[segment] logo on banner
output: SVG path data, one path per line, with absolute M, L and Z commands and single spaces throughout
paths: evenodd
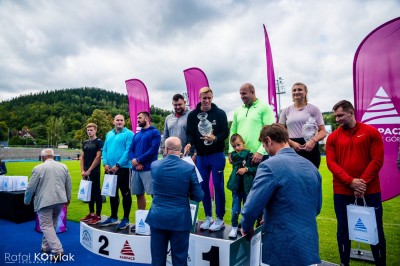
M 372 125 L 375 124 L 400 124 L 400 117 L 392 101 L 384 89 L 381 86 L 378 91 L 372 100 L 368 108 L 363 115 L 361 122 Z
M 92 240 L 91 231 L 90 233 L 87 229 L 83 230 L 82 235 L 82 239 L 81 241 L 83 245 L 90 249 L 92 249 Z
M 121 252 L 120 258 L 126 260 L 132 261 L 135 260 L 135 256 L 133 251 L 128 241 L 126 240 L 124 244 L 123 249 L 122 247 L 120 254 Z
M 380 87 L 378 91 L 372 100 L 368 108 L 363 115 L 361 122 L 371 125 L 375 125 L 375 126 L 381 134 L 384 141 L 389 142 L 400 142 L 400 127 L 397 125 L 400 124 L 400 116 L 395 107 L 391 99 L 383 88 L 384 87 Z
M 357 223 L 355 225 L 354 230 L 357 231 L 363 232 L 367 233 L 367 229 L 363 222 L 362 222 L 361 218 L 358 218 Z

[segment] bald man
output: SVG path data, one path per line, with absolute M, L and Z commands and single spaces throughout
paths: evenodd
M 258 139 L 260 131 L 264 125 L 269 125 L 275 122 L 275 117 L 271 107 L 268 105 L 262 102 L 257 98 L 254 86 L 250 83 L 246 83 L 241 86 L 239 92 L 243 103 L 244 104 L 235 110 L 230 132 L 230 137 L 234 134 L 240 134 L 246 143 L 246 148 L 250 150 L 253 154 L 252 161 L 253 164 L 257 164 L 267 157 L 261 142 Z M 229 145 L 229 160 L 231 164 L 230 153 L 235 150 Z
M 167 157 L 161 160 L 155 161 L 151 164 L 151 173 L 153 184 L 153 201 L 148 215 L 146 221 L 151 227 L 151 245 L 152 265 L 166 265 L 166 260 L 168 249 L 168 241 L 171 245 L 172 261 L 172 265 L 187 265 L 188 250 L 190 231 L 192 224 L 189 199 L 199 202 L 203 199 L 204 194 L 199 183 L 194 166 L 180 159 L 180 155 L 182 147 L 181 140 L 177 137 L 171 137 L 166 139 L 165 144 L 165 153 Z
M 125 229 L 129 224 L 129 217 L 132 201 L 129 185 L 131 164 L 128 158 L 129 149 L 134 135 L 133 132 L 125 127 L 125 120 L 123 115 L 116 115 L 113 122 L 114 128 L 106 134 L 106 140 L 104 144 L 102 154 L 104 169 L 107 174 L 113 174 L 118 176 L 117 183 L 117 188 L 115 197 L 110 197 L 111 211 L 111 216 L 104 221 L 100 223 L 100 226 L 106 226 L 118 224 L 116 229 L 120 230 Z M 124 211 L 124 216 L 120 223 L 118 221 L 118 217 L 119 195 L 118 190 L 120 190 L 123 198 L 122 203 Z

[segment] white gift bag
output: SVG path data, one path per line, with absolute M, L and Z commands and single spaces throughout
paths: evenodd
M 78 192 L 78 199 L 79 199 L 85 202 L 89 202 L 91 199 L 91 193 L 92 185 L 92 181 L 82 179 L 80 182 L 80 184 Z
M 136 210 L 135 214 L 136 220 L 135 234 L 146 235 L 150 235 L 150 227 L 145 221 L 147 216 L 149 212 L 148 210 Z
M 348 228 L 349 232 L 349 239 L 369 244 L 376 245 L 379 241 L 377 227 L 375 212 L 374 207 L 367 207 L 365 200 L 363 197 L 364 202 L 364 206 L 358 206 L 356 201 L 354 205 L 347 205 Z
M 203 180 L 199 171 L 197 167 L 190 156 L 185 156 L 181 158 L 183 159 L 182 160 L 186 161 L 187 162 L 190 164 L 195 166 L 196 173 L 198 178 L 198 182 L 201 183 Z
M 12 176 L 2 176 L 3 178 L 3 191 L 7 191 L 8 192 L 13 190 L 13 181 L 11 177 Z
M 116 193 L 117 181 L 117 177 L 119 176 L 115 175 L 105 174 L 102 188 L 101 195 L 115 197 Z
M 28 182 L 28 177 L 26 176 L 17 176 L 15 177 L 16 179 L 16 183 L 14 185 L 14 189 L 17 191 L 21 191 L 26 190 Z

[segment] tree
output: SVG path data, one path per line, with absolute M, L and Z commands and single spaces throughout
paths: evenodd
M 112 123 L 113 119 L 111 115 L 109 115 L 106 111 L 97 109 L 95 110 L 94 110 L 91 116 L 87 119 L 85 124 L 84 124 L 80 130 L 75 131 L 74 138 L 76 140 L 80 142 L 78 143 L 82 143 L 87 137 L 86 132 L 86 128 L 87 124 L 91 123 L 95 123 L 97 126 L 97 137 L 103 140 L 104 141 L 105 140 L 105 136 L 112 128 Z
M 62 117 L 58 118 L 51 116 L 48 120 L 47 124 L 48 140 L 48 145 L 50 146 L 57 147 L 59 142 L 62 138 L 64 134 L 64 124 L 63 119 Z
M 8 140 L 8 136 L 9 128 L 5 122 L 1 121 L 0 124 L 0 141 L 4 141 Z

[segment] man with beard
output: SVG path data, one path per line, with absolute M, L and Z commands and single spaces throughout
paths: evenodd
M 334 207 L 337 219 L 337 239 L 339 252 L 341 261 L 341 265 L 349 265 L 351 246 L 351 242 L 349 237 L 346 205 L 353 204 L 356 198 L 358 205 L 363 205 L 363 197 L 367 206 L 375 208 L 377 226 L 379 241 L 378 245 L 371 245 L 371 249 L 374 259 L 375 265 L 386 265 L 386 243 L 383 228 L 382 217 L 383 213 L 381 199 L 381 193 L 379 176 L 379 172 L 383 164 L 384 156 L 384 145 L 381 135 L 377 129 L 372 126 L 363 123 L 357 122 L 354 116 L 354 107 L 349 101 L 343 100 L 334 105 L 333 110 L 336 121 L 339 126 L 334 132 L 329 135 L 326 146 L 326 156 L 327 166 L 333 175 Z
M 144 111 L 143 112 L 139 112 L 137 117 L 138 125 L 141 129 L 135 136 L 129 150 L 129 159 L 131 162 L 132 168 L 131 187 L 131 191 L 137 198 L 137 205 L 139 210 L 145 210 L 146 206 L 145 192 L 149 195 L 153 195 L 153 189 L 151 173 L 151 162 L 158 160 L 158 150 L 160 146 L 161 136 L 160 132 L 155 127 L 150 125 L 150 114 Z
M 174 136 L 179 138 L 182 144 L 182 148 L 181 152 L 184 152 L 183 148 L 187 145 L 186 137 L 187 119 L 190 112 L 186 106 L 186 102 L 184 98 L 181 94 L 175 94 L 172 99 L 172 103 L 174 110 L 171 114 L 166 117 L 164 126 L 164 130 L 161 143 L 161 150 L 165 158 L 166 155 L 165 150 L 165 140 L 170 137 Z M 188 154 L 192 156 L 192 152 Z
M 117 225 L 117 229 L 121 230 L 125 228 L 129 225 L 129 216 L 132 203 L 131 194 L 129 190 L 129 174 L 131 166 L 128 157 L 128 153 L 134 133 L 125 127 L 125 123 L 124 116 L 120 115 L 116 115 L 114 119 L 114 124 L 115 128 L 110 131 L 106 134 L 106 140 L 104 144 L 102 154 L 104 169 L 107 174 L 112 174 L 117 175 L 117 188 L 115 197 L 110 197 L 111 212 L 111 216 L 100 224 L 100 226 L 107 226 L 119 223 L 118 222 L 119 190 L 120 190 L 124 201 L 122 203 L 124 211 L 124 216 L 120 223 Z

